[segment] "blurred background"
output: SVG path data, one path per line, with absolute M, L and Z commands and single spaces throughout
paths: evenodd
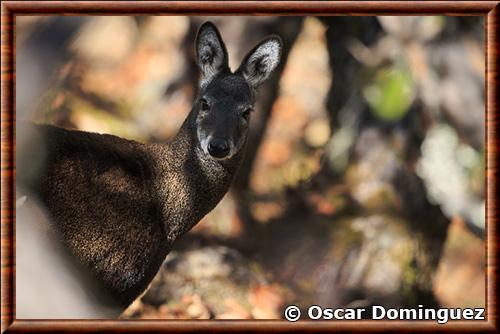
M 165 142 L 172 138 L 190 110 L 196 90 L 198 73 L 194 59 L 194 39 L 199 25 L 209 19 L 219 27 L 230 56 L 230 64 L 234 70 L 249 49 L 268 34 L 279 34 L 284 42 L 283 60 L 271 79 L 260 87 L 245 160 L 232 188 L 220 204 L 189 233 L 177 243 L 148 290 L 125 311 L 121 318 L 174 319 L 280 319 L 285 306 L 292 303 L 304 308 L 316 304 L 334 308 L 379 305 L 390 307 L 485 307 L 485 85 L 484 18 L 435 16 L 403 17 L 289 17 L 71 16 L 16 16 L 16 93 L 17 119 L 115 135 L 144 142 Z

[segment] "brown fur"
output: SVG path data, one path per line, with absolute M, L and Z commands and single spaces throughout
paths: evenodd
M 214 208 L 227 191 L 241 159 L 241 152 L 227 161 L 219 161 L 205 157 L 198 152 L 193 111 L 183 125 L 175 138 L 168 144 L 143 144 L 109 135 L 67 130 L 45 125 L 25 125 L 19 128 L 20 132 L 35 131 L 45 139 L 45 144 L 50 148 L 41 173 L 31 188 L 52 215 L 52 224 L 72 254 L 102 282 L 107 290 L 124 305 L 129 304 L 147 287 L 170 249 L 172 242 L 185 233 L 205 215 Z M 23 184 L 22 166 L 18 181 Z

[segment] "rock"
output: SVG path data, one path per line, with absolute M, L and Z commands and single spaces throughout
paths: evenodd
M 159 272 L 141 299 L 142 303 L 159 310 L 163 310 L 162 318 L 172 318 L 207 319 L 211 317 L 229 319 L 251 318 L 250 308 L 251 288 L 265 284 L 266 280 L 254 263 L 245 258 L 236 250 L 222 246 L 208 246 L 200 248 L 171 252 L 164 263 Z M 272 311 L 263 307 L 259 314 L 276 315 L 276 311 Z M 276 305 L 275 300 L 271 305 Z

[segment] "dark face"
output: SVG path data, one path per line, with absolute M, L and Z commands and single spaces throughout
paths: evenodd
M 270 37 L 260 43 L 246 55 L 239 68 L 233 74 L 228 65 L 228 57 L 226 49 L 219 32 L 212 23 L 208 22 L 201 26 L 196 41 L 196 60 L 201 73 L 199 85 L 200 89 L 193 110 L 196 114 L 197 137 L 203 154 L 212 158 L 220 160 L 229 159 L 242 149 L 246 141 L 248 130 L 250 114 L 253 107 L 253 92 L 270 74 L 278 65 L 281 55 L 281 40 L 277 37 Z
M 244 145 L 246 140 L 248 130 L 250 115 L 253 108 L 253 101 L 251 88 L 244 78 L 239 75 L 230 74 L 217 76 L 208 84 L 206 88 L 201 90 L 196 101 L 197 118 L 196 119 L 198 139 L 203 152 L 217 159 L 228 159 L 235 155 Z

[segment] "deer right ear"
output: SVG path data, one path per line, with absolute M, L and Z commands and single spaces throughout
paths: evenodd
M 196 60 L 202 76 L 200 83 L 201 87 L 206 86 L 218 72 L 229 70 L 228 61 L 228 57 L 226 48 L 219 32 L 213 23 L 209 22 L 205 22 L 199 29 L 196 40 Z

